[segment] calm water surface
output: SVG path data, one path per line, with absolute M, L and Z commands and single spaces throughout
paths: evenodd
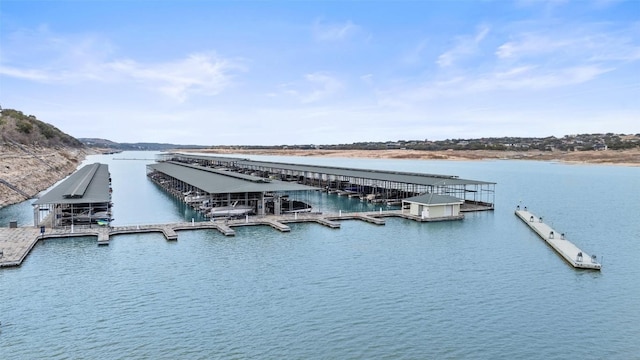
M 290 233 L 281 233 L 269 227 L 237 228 L 235 237 L 226 237 L 215 231 L 183 231 L 175 243 L 155 234 L 114 237 L 108 247 L 97 247 L 95 238 L 48 240 L 37 245 L 20 268 L 0 269 L 0 347 L 2 359 L 132 358 L 151 359 L 265 359 L 496 359 L 640 359 L 640 247 L 640 168 L 572 165 L 519 161 L 484 161 L 468 162 L 266 157 L 252 156 L 252 159 L 449 174 L 467 178 L 497 182 L 495 212 L 468 214 L 464 221 L 427 224 L 389 218 L 385 226 L 345 220 L 339 230 L 315 224 L 294 224 Z M 153 159 L 154 153 L 128 152 L 122 154 L 92 157 L 87 161 L 108 163 L 113 180 L 116 225 L 189 220 L 195 215 L 145 178 L 145 165 L 151 160 L 112 160 L 118 158 Z M 584 250 L 604 257 L 602 272 L 575 271 L 512 214 L 518 202 L 540 215 Z M 307 197 L 323 209 L 367 210 L 362 203 L 317 193 Z M 32 206 L 27 202 L 0 210 L 0 227 L 15 219 L 22 225 L 32 225 Z

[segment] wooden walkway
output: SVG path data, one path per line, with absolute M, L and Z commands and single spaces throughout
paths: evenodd
M 545 223 L 541 217 L 538 217 L 526 210 L 516 210 L 515 214 L 559 254 L 564 259 L 575 268 L 601 270 L 601 264 L 597 262 L 596 255 L 590 256 L 575 245 L 565 238 L 564 234 L 555 230 Z
M 104 227 L 94 226 L 90 228 L 77 226 L 73 229 L 47 229 L 43 235 L 39 227 L 0 228 L 0 267 L 9 267 L 21 265 L 24 259 L 39 240 L 54 238 L 61 238 L 91 236 L 97 237 L 97 245 L 108 245 L 111 237 L 117 235 L 157 232 L 162 234 L 168 241 L 174 241 L 178 239 L 178 231 L 189 230 L 214 229 L 227 236 L 235 236 L 235 231 L 233 227 L 245 226 L 266 225 L 283 232 L 291 231 L 290 227 L 285 224 L 293 223 L 314 222 L 335 229 L 339 229 L 341 220 L 357 220 L 379 225 L 385 225 L 384 217 L 399 217 L 421 222 L 432 221 L 457 220 L 462 219 L 462 215 L 457 217 L 424 219 L 420 217 L 407 214 L 399 210 L 381 211 L 355 213 L 322 214 L 314 213 L 304 213 L 257 217 L 253 216 L 242 219 L 217 219 L 212 221 L 194 222 L 184 222 L 161 224 Z

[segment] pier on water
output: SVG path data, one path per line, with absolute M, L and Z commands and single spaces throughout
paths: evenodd
M 358 220 L 377 225 L 385 225 L 384 217 L 399 217 L 420 222 L 426 222 L 451 220 L 451 217 L 441 218 L 427 218 L 411 215 L 400 210 L 381 210 L 369 212 L 328 214 L 312 213 L 299 213 L 276 216 L 248 216 L 236 219 L 220 218 L 210 221 L 194 222 L 196 221 L 159 224 L 119 226 L 80 226 L 61 228 L 22 227 L 14 228 L 0 228 L 0 267 L 6 267 L 19 266 L 39 240 L 61 238 L 93 236 L 97 238 L 97 245 L 108 245 L 112 236 L 143 233 L 162 233 L 166 240 L 175 242 L 178 238 L 178 231 L 191 230 L 211 229 L 216 230 L 226 236 L 235 236 L 234 227 L 263 225 L 271 227 L 282 232 L 288 232 L 292 229 L 286 224 L 295 223 L 315 223 L 335 229 L 340 228 L 340 220 Z M 459 219 L 465 217 L 461 215 Z
M 597 260 L 595 255 L 591 256 L 577 247 L 577 246 L 565 238 L 564 233 L 560 233 L 547 224 L 543 222 L 542 217 L 537 217 L 526 209 L 526 207 L 522 210 L 518 207 L 514 213 L 549 245 L 563 258 L 571 265 L 575 268 L 586 269 L 600 270 L 602 266 Z

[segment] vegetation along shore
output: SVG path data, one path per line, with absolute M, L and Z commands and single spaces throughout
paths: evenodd
M 51 125 L 40 121 L 31 115 L 26 115 L 19 111 L 4 108 L 0 117 L 0 208 L 9 205 L 17 203 L 31 198 L 72 173 L 91 150 L 87 148 L 78 140 L 68 135 Z
M 17 203 L 31 198 L 72 173 L 87 155 L 101 152 L 106 153 L 130 150 L 179 151 L 219 154 L 300 156 L 401 159 L 434 160 L 472 160 L 505 159 L 556 161 L 571 163 L 602 164 L 629 166 L 640 166 L 640 134 L 631 135 L 617 134 L 588 134 L 541 138 L 512 138 L 452 139 L 436 141 L 421 140 L 384 142 L 372 142 L 332 145 L 229 146 L 210 146 L 149 143 L 119 143 L 103 139 L 76 139 L 53 126 L 17 110 L 1 109 L 0 124 L 0 207 Z

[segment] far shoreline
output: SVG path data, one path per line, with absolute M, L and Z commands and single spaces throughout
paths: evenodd
M 377 159 L 420 160 L 469 161 L 502 160 L 526 160 L 556 162 L 575 165 L 599 165 L 640 167 L 640 149 L 621 150 L 587 151 L 562 152 L 556 151 L 506 151 L 484 150 L 449 150 L 439 151 L 398 149 L 380 150 L 352 150 L 298 149 L 257 149 L 235 148 L 221 148 L 219 149 L 176 149 L 175 151 L 191 153 L 201 153 L 225 155 L 235 154 L 240 155 L 261 155 L 307 157 L 323 157 Z

